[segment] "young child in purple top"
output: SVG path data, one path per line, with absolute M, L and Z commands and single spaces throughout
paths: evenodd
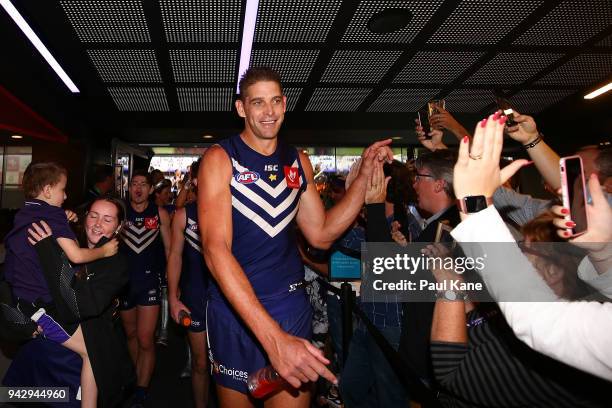
M 23 188 L 26 199 L 24 207 L 15 215 L 14 226 L 5 239 L 6 254 L 5 265 L 5 272 L 6 280 L 11 286 L 15 299 L 21 303 L 48 303 L 52 300 L 36 252 L 33 247 L 27 240 L 27 229 L 35 222 L 43 220 L 48 224 L 62 249 L 72 263 L 86 263 L 97 259 L 114 255 L 118 249 L 118 240 L 113 240 L 100 248 L 92 249 L 80 248 L 76 240 L 76 236 L 69 226 L 69 217 L 75 218 L 74 213 L 68 211 L 64 211 L 61 207 L 66 198 L 65 189 L 67 181 L 67 171 L 61 166 L 54 163 L 33 163 L 26 168 L 23 178 Z
M 47 331 L 50 339 L 60 343 L 67 348 L 79 354 L 83 360 L 81 383 L 84 406 L 86 400 L 95 404 L 97 393 L 96 385 L 80 325 L 59 323 L 53 317 L 54 303 L 36 252 L 28 236 L 33 234 L 33 227 L 38 233 L 41 229 L 33 223 L 41 222 L 45 229 L 49 227 L 61 248 L 72 263 L 85 263 L 116 254 L 118 249 L 118 243 L 115 238 L 100 248 L 89 249 L 79 247 L 75 235 L 69 227 L 69 220 L 76 218 L 72 212 L 63 210 L 61 206 L 66 198 L 65 190 L 67 181 L 67 170 L 54 162 L 30 164 L 26 169 L 23 178 L 23 188 L 26 199 L 24 208 L 16 214 L 13 228 L 5 238 L 6 255 L 5 264 L 5 277 L 11 288 L 19 309 L 38 323 L 45 335 Z

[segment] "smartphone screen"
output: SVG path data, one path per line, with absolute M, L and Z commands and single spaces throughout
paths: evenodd
M 575 235 L 585 232 L 587 228 L 587 221 L 585 195 L 585 185 L 581 159 L 576 156 L 561 158 L 560 166 L 562 181 L 564 206 L 570 209 L 571 218 L 577 225 L 570 231 Z
M 425 136 L 428 140 L 431 137 L 428 135 L 431 131 L 431 127 L 429 121 L 428 113 L 427 109 L 423 109 L 418 111 L 418 117 L 424 132 L 425 132 Z
M 517 124 L 514 120 L 514 111 L 509 101 L 504 98 L 500 97 L 496 97 L 497 106 L 499 110 L 501 110 L 506 117 L 507 117 L 506 126 L 509 127 L 515 126 Z

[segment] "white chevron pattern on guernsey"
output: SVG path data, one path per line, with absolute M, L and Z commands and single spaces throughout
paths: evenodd
M 159 233 L 159 229 L 155 230 L 150 230 L 155 233 L 152 235 L 150 235 L 150 239 L 149 239 L 141 245 L 137 246 L 128 239 L 124 239 L 124 243 L 136 253 L 139 254 L 149 246 L 155 239 L 158 235 Z M 125 235 L 128 235 L 128 232 L 124 232 Z M 144 236 L 143 239 L 145 238 Z
M 276 207 L 273 206 L 255 192 L 246 186 L 238 182 L 232 177 L 231 185 L 235 188 L 252 202 L 256 204 L 270 215 L 271 217 L 276 218 L 293 203 L 298 193 L 299 189 L 292 189 L 291 193 Z
M 187 241 L 189 245 L 200 253 L 202 253 L 202 248 L 197 244 L 188 238 L 184 240 Z
M 157 233 L 155 232 L 159 232 L 159 229 L 154 229 L 150 230 L 145 234 L 140 237 L 140 238 L 133 234 L 132 235 L 132 231 L 136 231 L 136 229 L 132 227 L 123 230 L 123 235 L 134 241 L 135 244 L 140 244 L 144 241 L 148 239 L 151 235 Z
M 276 236 L 280 232 L 292 221 L 300 205 L 296 205 L 292 212 L 285 217 L 280 223 L 275 226 L 270 225 L 269 223 L 245 205 L 239 201 L 236 197 L 232 196 L 232 206 L 246 217 L 252 221 L 257 225 L 272 238 Z
M 185 234 L 189 236 L 199 243 L 200 241 L 201 243 L 201 238 L 198 233 L 189 228 L 187 228 L 185 232 Z M 196 224 L 195 223 L 195 221 L 194 221 L 190 219 L 187 220 L 189 224 L 190 225 Z
M 284 179 L 284 173 L 280 176 L 283 177 L 281 182 L 275 187 L 273 187 L 268 184 L 261 178 L 256 181 L 255 184 L 267 193 L 274 198 L 278 197 L 284 190 L 287 186 L 285 178 Z M 232 157 L 232 165 L 237 171 L 241 173 L 250 170 L 245 167 L 241 165 Z M 297 158 L 291 166 L 297 168 L 298 164 Z M 302 178 L 300 175 L 300 186 L 302 183 Z M 232 184 L 235 180 L 232 176 Z

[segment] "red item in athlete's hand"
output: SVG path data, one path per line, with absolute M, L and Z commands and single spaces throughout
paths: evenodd
M 267 366 L 248 376 L 247 382 L 248 390 L 254 398 L 262 398 L 273 392 L 282 388 L 287 383 L 272 366 Z

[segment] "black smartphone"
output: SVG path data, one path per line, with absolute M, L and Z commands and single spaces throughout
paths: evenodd
M 431 139 L 432 138 L 428 135 L 431 131 L 431 127 L 430 125 L 428 113 L 428 110 L 429 109 L 425 108 L 418 111 L 418 118 L 422 128 L 425 134 L 425 138 L 427 139 Z
M 500 96 L 496 96 L 496 101 L 498 109 L 502 111 L 503 114 L 507 117 L 506 126 L 508 127 L 512 127 L 517 125 L 517 123 L 514 119 L 514 110 L 512 106 L 508 100 Z

